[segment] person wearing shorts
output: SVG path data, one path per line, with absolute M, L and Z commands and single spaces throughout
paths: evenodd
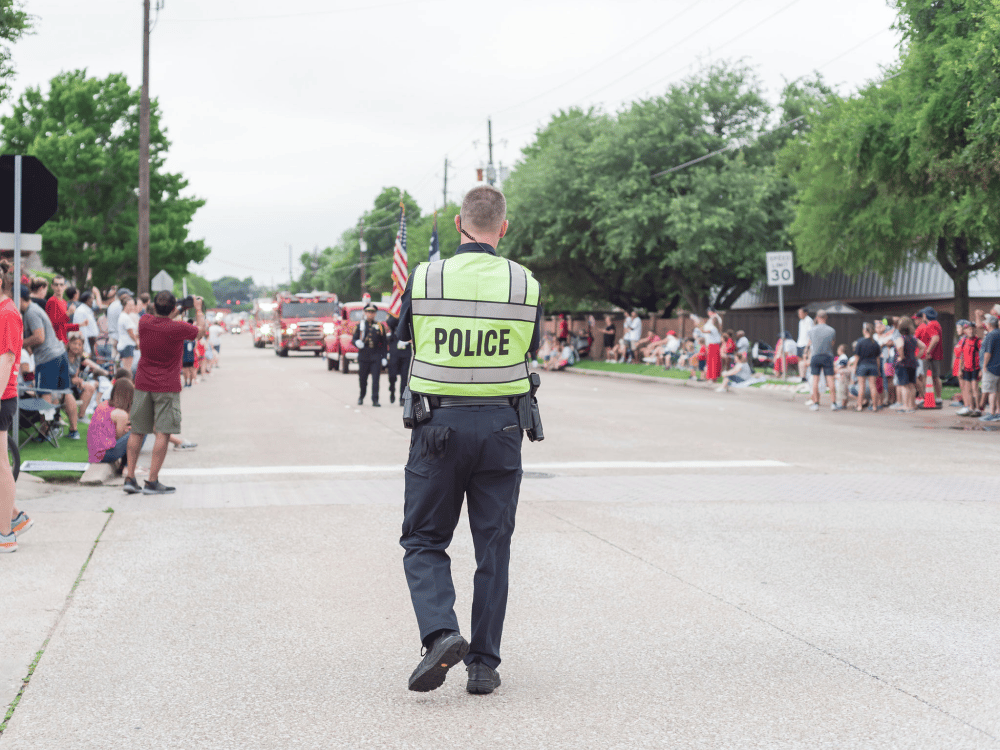
M 987 412 L 980 417 L 981 421 L 987 422 L 1000 421 L 1000 409 L 998 409 L 998 386 L 1000 386 L 1000 322 L 996 316 L 988 313 L 983 321 L 988 332 L 982 340 L 981 349 L 982 374 L 981 389 L 983 394 L 987 396 L 988 402 Z
M 181 313 L 173 293 L 162 291 L 157 294 L 154 303 L 154 314 L 141 316 L 138 325 L 138 333 L 142 346 L 143 355 L 139 361 L 130 416 L 131 430 L 127 447 L 127 473 L 124 489 L 127 494 L 165 494 L 174 492 L 176 488 L 164 486 L 158 479 L 170 442 L 170 436 L 181 432 L 180 375 L 184 341 L 195 339 L 199 333 L 199 327 L 204 325 L 203 300 L 199 297 L 194 298 L 198 326 L 174 319 Z M 151 459 L 149 478 L 141 489 L 135 479 L 135 472 L 140 450 L 146 435 L 156 433 Z
M 815 324 L 810 328 L 807 333 L 811 355 L 809 367 L 812 378 L 812 401 L 809 408 L 814 411 L 819 410 L 820 398 L 820 375 L 825 376 L 827 386 L 831 395 L 831 410 L 836 411 L 844 408 L 836 403 L 835 395 L 834 366 L 834 345 L 836 334 L 835 330 L 827 324 L 827 314 L 825 310 L 819 310 L 816 314 Z
M 80 436 L 77 429 L 79 411 L 77 402 L 72 393 L 55 394 L 41 390 L 52 391 L 69 390 L 70 386 L 69 362 L 65 347 L 57 338 L 52 324 L 44 310 L 36 304 L 32 304 L 28 288 L 22 284 L 20 307 L 24 323 L 24 346 L 33 353 L 35 360 L 35 385 L 41 391 L 40 396 L 54 405 L 61 404 L 68 417 L 70 431 L 66 437 L 73 440 L 79 440 Z
M 9 433 L 17 416 L 17 375 L 19 370 L 23 340 L 23 325 L 21 316 L 11 298 L 14 287 L 12 263 L 0 259 L 0 382 L 4 383 L 0 407 L 0 438 L 6 446 Z M 6 447 L 0 459 L 0 553 L 18 551 L 17 537 L 33 525 L 31 519 L 16 507 L 16 486 Z
M 964 407 L 956 413 L 960 416 L 980 416 L 978 405 L 979 398 L 978 385 L 980 370 L 980 358 L 981 340 L 977 337 L 975 324 L 968 320 L 963 320 L 963 335 L 960 384 L 962 391 Z

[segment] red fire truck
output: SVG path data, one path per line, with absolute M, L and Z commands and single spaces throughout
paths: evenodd
M 358 352 L 351 335 L 353 329 L 364 317 L 363 308 L 372 300 L 368 299 L 364 301 L 344 303 L 341 307 L 340 315 L 335 329 L 325 337 L 325 346 L 328 370 L 340 369 L 341 373 L 348 373 L 350 368 L 350 362 L 357 362 Z M 376 316 L 376 322 L 385 322 L 389 316 L 389 304 L 376 302 L 377 311 Z
M 271 298 L 259 298 L 254 300 L 251 321 L 251 330 L 254 346 L 258 348 L 263 348 L 269 344 L 273 344 L 277 317 L 275 313 L 278 304 Z
M 294 294 L 280 291 L 276 297 L 276 307 L 277 325 L 274 342 L 275 351 L 278 356 L 287 356 L 289 351 L 312 351 L 317 356 L 321 356 L 324 350 L 324 337 L 330 335 L 334 332 L 338 318 L 339 306 L 336 294 L 327 292 L 313 291 Z

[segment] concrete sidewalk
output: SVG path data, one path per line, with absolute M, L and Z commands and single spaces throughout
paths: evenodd
M 400 561 L 398 504 L 383 502 L 389 488 L 359 480 L 329 504 L 236 508 L 152 507 L 116 512 L 3 738 L 0 748 L 212 748 L 347 747 L 466 748 L 481 742 L 500 747 L 993 747 L 1000 732 L 998 652 L 1000 618 L 991 575 L 1000 562 L 995 542 L 996 504 L 985 481 L 977 502 L 936 499 L 933 486 L 922 500 L 773 500 L 771 478 L 743 475 L 722 484 L 721 496 L 745 487 L 744 496 L 724 501 L 712 490 L 685 498 L 659 485 L 675 477 L 558 478 L 527 483 L 518 516 L 501 688 L 489 697 L 467 695 L 461 670 L 432 694 L 409 693 L 405 681 L 420 655 Z M 467 623 L 474 561 L 464 521 L 452 547 L 461 621 Z

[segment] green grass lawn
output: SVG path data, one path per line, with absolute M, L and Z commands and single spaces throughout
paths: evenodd
M 616 363 L 586 360 L 582 360 L 572 366 L 577 369 L 582 369 L 643 375 L 686 380 L 690 375 L 689 371 L 675 369 L 665 370 L 661 366 L 646 364 L 636 364 Z
M 20 449 L 22 463 L 31 460 L 58 461 L 78 463 L 88 463 L 87 434 L 88 425 L 81 422 L 78 426 L 80 436 L 80 440 L 71 440 L 66 437 L 68 426 L 64 426 L 62 435 L 59 439 L 59 448 L 54 448 L 49 442 L 39 443 L 29 442 Z M 83 472 L 53 471 L 29 472 L 48 481 L 62 481 L 79 479 Z M 23 439 L 23 432 L 19 438 Z

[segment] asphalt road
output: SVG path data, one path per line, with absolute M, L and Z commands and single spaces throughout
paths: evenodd
M 1000 746 L 1000 621 L 996 434 L 975 429 L 946 409 L 926 415 L 812 412 L 787 393 L 737 393 L 564 374 L 546 375 L 541 393 L 547 440 L 523 447 L 526 469 L 514 542 L 501 688 L 490 696 L 468 696 L 461 671 L 429 695 L 407 692 L 406 679 L 419 659 L 419 642 L 401 568 L 401 472 L 409 437 L 383 386 L 383 408 L 357 407 L 357 377 L 328 371 L 320 359 L 253 350 L 247 337 L 228 337 L 221 370 L 183 395 L 184 436 L 200 444 L 195 452 L 170 454 L 162 477 L 179 488 L 172 497 L 127 497 L 117 488 L 68 488 L 23 502 L 36 521 L 17 554 L 0 559 L 7 596 L 0 688 L 4 706 L 12 701 L 40 648 L 43 652 L 0 741 L 0 748 L 463 748 L 914 747 L 984 748 Z M 461 621 L 467 623 L 474 560 L 464 524 L 451 547 Z

